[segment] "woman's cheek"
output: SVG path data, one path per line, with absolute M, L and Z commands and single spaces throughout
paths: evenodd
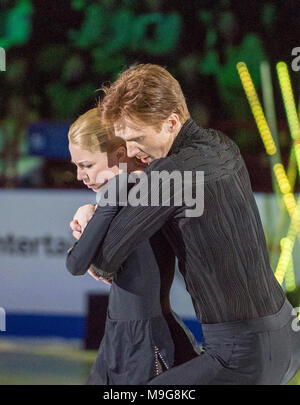
M 92 184 L 96 183 L 96 180 L 99 175 L 100 171 L 96 169 L 90 169 L 89 174 L 90 179 Z

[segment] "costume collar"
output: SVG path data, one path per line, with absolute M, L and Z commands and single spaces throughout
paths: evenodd
M 190 118 L 185 121 L 185 122 L 181 128 L 172 145 L 167 155 L 168 156 L 173 155 L 171 154 L 177 153 L 183 148 L 191 144 L 191 141 L 194 135 L 197 133 L 199 134 L 199 130 L 201 130 L 197 124 Z

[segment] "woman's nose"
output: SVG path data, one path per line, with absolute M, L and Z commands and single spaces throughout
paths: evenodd
M 79 181 L 83 181 L 87 177 L 85 172 L 81 168 L 77 168 L 77 180 Z

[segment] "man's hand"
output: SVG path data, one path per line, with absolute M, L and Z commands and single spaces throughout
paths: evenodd
M 101 277 L 99 277 L 93 270 L 91 266 L 88 271 L 88 272 L 92 277 L 98 281 L 102 281 L 107 284 L 110 285 L 112 284 L 112 281 L 110 281 Z
M 78 209 L 75 214 L 72 221 L 70 222 L 70 226 L 73 232 L 73 236 L 77 239 L 79 239 L 87 224 L 89 222 L 93 215 L 97 206 L 95 205 L 90 204 L 86 204 Z

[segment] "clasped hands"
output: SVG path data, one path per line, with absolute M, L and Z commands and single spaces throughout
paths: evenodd
M 86 205 L 79 207 L 74 216 L 72 221 L 70 223 L 70 228 L 71 228 L 73 232 L 72 233 L 74 237 L 78 240 L 81 236 L 85 228 L 92 217 L 97 207 L 97 205 L 90 204 L 86 204 Z M 93 270 L 90 266 L 88 272 L 92 277 L 98 281 L 102 281 L 107 284 L 111 286 L 112 282 L 103 278 L 98 276 Z

